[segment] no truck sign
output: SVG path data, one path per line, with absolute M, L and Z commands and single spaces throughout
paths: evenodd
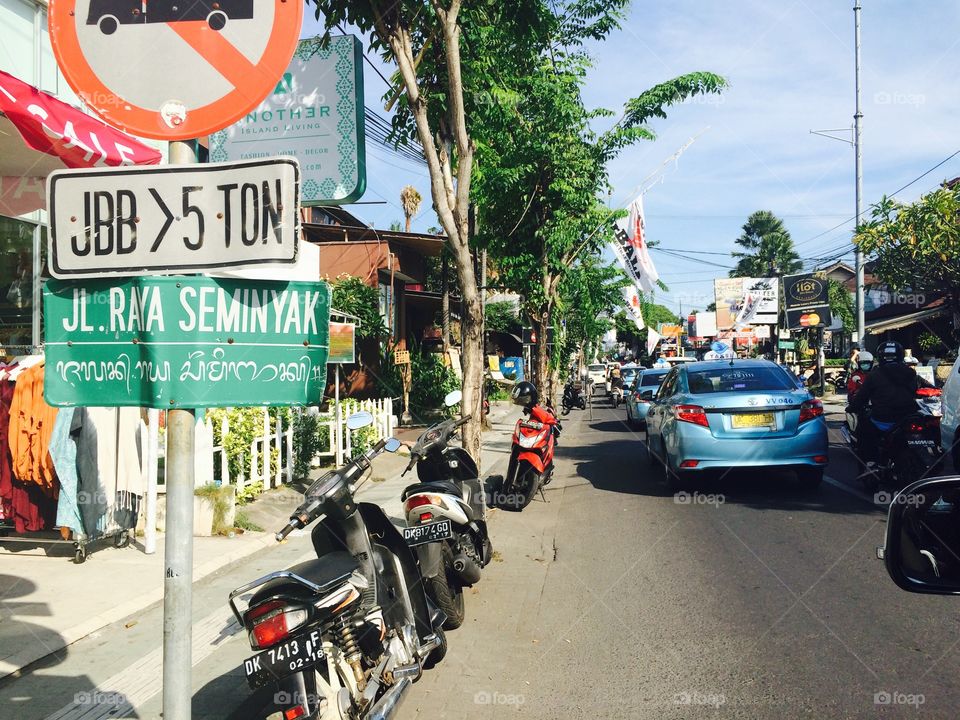
M 305 3 L 282 0 L 77 0 L 49 0 L 49 25 L 54 54 L 69 84 L 88 106 L 112 125 L 139 136 L 163 140 L 182 140 L 202 137 L 230 125 L 259 104 L 277 85 L 297 46 Z

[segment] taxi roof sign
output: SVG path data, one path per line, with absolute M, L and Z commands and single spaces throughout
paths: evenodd
M 49 0 L 49 24 L 52 46 L 62 73 L 79 97 L 109 124 L 139 136 L 168 141 L 202 137 L 228 126 L 254 108 L 273 90 L 286 69 L 298 43 L 305 3 L 277 0 L 108 0 Z

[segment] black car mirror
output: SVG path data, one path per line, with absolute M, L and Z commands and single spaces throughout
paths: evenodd
M 653 390 L 643 390 L 640 395 L 642 400 L 651 401 L 655 398 Z
M 887 570 L 894 582 L 904 590 L 919 593 L 960 595 L 960 475 L 923 480 L 912 484 L 893 497 L 889 510 L 886 539 L 883 555 Z

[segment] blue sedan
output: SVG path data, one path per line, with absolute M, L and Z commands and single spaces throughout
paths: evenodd
M 644 428 L 646 424 L 646 418 L 648 410 L 656 394 L 657 389 L 668 372 L 668 369 L 642 369 L 630 388 L 625 398 L 625 402 L 627 409 L 627 422 L 632 427 Z
M 647 450 L 650 461 L 664 463 L 671 484 L 679 484 L 681 477 L 713 469 L 757 467 L 785 467 L 794 469 L 803 485 L 814 489 L 821 482 L 828 459 L 828 438 L 822 403 L 806 390 L 781 366 L 766 360 L 721 360 L 691 363 L 670 370 L 647 414 Z

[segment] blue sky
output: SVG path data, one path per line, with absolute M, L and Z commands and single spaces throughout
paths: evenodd
M 749 213 L 766 208 L 783 218 L 804 258 L 822 257 L 848 245 L 853 222 L 821 235 L 854 216 L 854 151 L 846 144 L 814 135 L 808 131 L 851 127 L 854 108 L 853 3 L 848 0 L 737 0 L 727 3 L 687 0 L 666 3 L 636 0 L 622 29 L 608 39 L 589 48 L 597 61 L 584 92 L 588 105 L 620 110 L 624 100 L 665 79 L 699 69 L 723 74 L 732 86 L 721 97 L 696 99 L 670 109 L 668 119 L 651 123 L 658 139 L 627 150 L 609 166 L 614 187 L 611 206 L 623 207 L 643 180 L 695 135 L 699 138 L 645 195 L 648 235 L 664 247 L 688 251 L 729 253 Z M 862 23 L 864 197 L 866 206 L 908 183 L 960 148 L 960 96 L 955 63 L 960 52 L 960 4 L 951 0 L 905 3 L 895 0 L 864 0 Z M 430 190 L 426 171 L 375 147 L 368 156 L 369 189 L 363 201 L 385 201 L 389 204 L 357 206 L 352 211 L 365 220 L 382 226 L 402 217 L 398 199 L 400 187 L 410 182 L 427 198 Z M 676 310 L 703 309 L 713 299 L 712 278 L 727 272 L 699 261 L 731 265 L 730 257 L 689 254 L 689 260 L 654 253 L 655 262 L 670 290 L 656 299 Z M 897 196 L 907 202 L 960 173 L 960 155 Z M 383 81 L 366 66 L 367 105 L 382 112 Z M 414 226 L 422 230 L 437 223 L 428 203 Z

